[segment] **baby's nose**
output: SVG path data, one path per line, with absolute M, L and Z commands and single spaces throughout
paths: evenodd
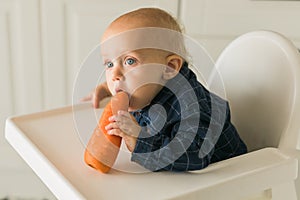
M 112 80 L 114 81 L 118 80 L 122 80 L 123 78 L 123 71 L 121 66 L 120 65 L 116 65 L 113 67 L 112 74 Z

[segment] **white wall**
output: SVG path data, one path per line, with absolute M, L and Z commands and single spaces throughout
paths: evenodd
M 199 0 L 189 0 L 187 1 L 182 1 L 180 8 L 181 18 L 187 30 L 188 34 L 203 44 L 215 59 L 216 59 L 226 45 L 236 37 L 242 34 L 250 31 L 263 29 L 276 31 L 283 34 L 293 41 L 300 48 L 300 27 L 297 25 L 300 18 L 300 1 L 294 1 L 250 0 Z
M 300 48 L 300 28 L 299 24 L 300 14 L 300 1 L 279 1 L 221 0 L 145 0 L 138 1 L 132 0 L 125 1 L 119 0 L 91 0 L 87 1 L 81 0 L 0 0 L 0 89 L 1 95 L 0 112 L 0 179 L 5 181 L 0 181 L 0 198 L 5 194 L 46 196 L 51 197 L 50 193 L 46 188 L 6 142 L 4 138 L 4 120 L 11 115 L 18 115 L 70 104 L 74 79 L 82 61 L 98 43 L 100 37 L 108 23 L 117 16 L 127 11 L 138 7 L 151 6 L 157 6 L 166 9 L 179 18 L 186 28 L 186 33 L 200 42 L 210 53 L 216 59 L 224 47 L 231 41 L 238 36 L 249 31 L 260 29 L 267 29 L 277 31 L 285 35 Z
M 145 6 L 156 6 L 164 8 L 176 15 L 178 6 L 176 0 L 170 7 L 167 0 L 152 0 L 130 1 L 112 0 L 108 1 L 100 0 L 0 0 L 0 89 L 2 98 L 0 104 L 0 199 L 6 195 L 14 195 L 36 196 L 54 198 L 39 179 L 9 145 L 4 138 L 5 119 L 12 115 L 19 115 L 70 104 L 72 100 L 72 92 L 74 80 L 81 63 L 88 54 L 98 43 L 105 28 L 112 19 L 126 11 Z

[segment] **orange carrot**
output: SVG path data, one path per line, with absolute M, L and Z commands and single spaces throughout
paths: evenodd
M 117 114 L 118 110 L 122 110 L 127 111 L 129 103 L 128 95 L 124 92 L 117 93 L 105 107 L 101 117 L 97 126 L 94 131 L 92 136 L 89 141 L 85 151 L 84 157 L 85 163 L 99 171 L 106 173 L 110 170 L 114 163 L 117 157 L 121 143 L 121 137 L 112 135 L 108 135 L 105 126 L 109 124 L 109 117 L 113 115 Z

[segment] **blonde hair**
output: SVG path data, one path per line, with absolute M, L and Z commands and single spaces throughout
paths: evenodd
M 142 19 L 142 23 L 148 27 L 154 27 L 165 28 L 173 30 L 182 33 L 183 29 L 179 22 L 169 13 L 161 9 L 157 8 L 139 8 L 141 9 L 134 10 L 130 12 L 124 14 L 119 17 L 112 22 L 113 23 L 118 21 L 121 20 Z
M 122 22 L 126 25 L 130 25 L 133 21 L 139 25 L 136 26 L 141 27 L 147 27 L 162 28 L 171 30 L 172 31 L 177 32 L 180 34 L 175 34 L 171 32 L 170 31 L 170 36 L 173 35 L 173 40 L 169 38 L 169 39 L 173 41 L 169 44 L 175 49 L 177 49 L 183 59 L 186 60 L 188 55 L 184 44 L 183 28 L 182 27 L 175 17 L 174 17 L 169 13 L 161 9 L 152 7 L 154 8 L 140 8 L 136 10 L 131 11 L 124 14 L 115 19 L 111 24 Z

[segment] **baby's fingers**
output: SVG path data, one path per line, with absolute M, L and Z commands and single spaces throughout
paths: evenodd
M 120 110 L 118 111 L 118 115 L 128 119 L 132 119 L 130 113 L 126 111 Z
M 137 137 L 141 129 L 141 128 L 137 123 L 133 117 L 127 112 L 127 113 L 124 111 L 119 111 L 118 114 L 119 115 L 113 116 L 117 124 L 118 128 L 122 130 L 125 134 L 135 137 Z
M 113 130 L 109 130 L 107 133 L 110 135 L 115 135 L 123 138 L 124 137 L 124 133 L 119 129 L 111 129 Z
M 112 122 L 114 123 L 111 123 L 106 126 L 105 127 L 106 130 L 117 129 L 120 127 L 118 126 L 117 122 Z

